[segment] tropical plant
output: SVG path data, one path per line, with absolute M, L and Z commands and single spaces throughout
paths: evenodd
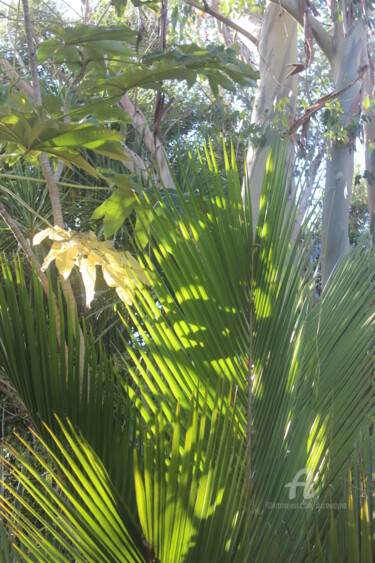
M 13 447 L 11 453 L 16 462 L 3 460 L 13 479 L 4 481 L 2 513 L 15 540 L 14 546 L 25 560 L 53 561 L 184 561 L 341 560 L 350 549 L 354 559 L 372 551 L 371 518 L 365 505 L 359 517 L 354 481 L 348 480 L 348 458 L 353 455 L 361 431 L 371 426 L 374 413 L 373 361 L 374 343 L 374 256 L 366 247 L 353 250 L 332 275 L 315 306 L 315 282 L 308 252 L 311 246 L 307 223 L 295 239 L 293 232 L 299 206 L 287 209 L 289 166 L 284 152 L 278 148 L 269 153 L 259 216 L 254 239 L 250 201 L 243 202 L 234 156 L 226 160 L 225 181 L 210 152 L 205 153 L 204 180 L 199 192 L 188 188 L 188 197 L 176 187 L 174 196 L 154 192 L 157 202 L 135 220 L 147 223 L 149 252 L 138 251 L 152 287 L 142 286 L 132 277 L 133 304 L 128 306 L 132 347 L 126 342 L 131 360 L 124 358 L 124 369 L 114 372 L 109 362 L 100 363 L 86 337 L 84 373 L 80 373 L 79 351 L 73 340 L 72 318 L 60 307 L 60 340 L 67 333 L 67 355 L 58 347 L 53 305 L 45 314 L 42 293 L 35 288 L 32 306 L 20 273 L 16 292 L 9 274 L 0 307 L 0 361 L 29 409 L 46 455 L 25 443 L 25 454 Z M 297 491 L 298 508 L 293 509 L 293 496 L 286 486 L 297 482 L 301 469 L 306 475 L 305 492 Z M 336 524 L 350 530 L 337 540 Z M 315 502 L 301 507 L 309 491 Z M 349 506 L 336 511 L 333 507 L 345 501 Z M 202 180 L 199 169 L 193 185 Z M 361 470 L 360 476 L 369 479 L 369 472 Z

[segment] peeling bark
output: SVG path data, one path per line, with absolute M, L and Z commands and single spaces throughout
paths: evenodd
M 351 15 L 345 18 L 345 23 L 337 18 L 333 21 L 333 27 L 329 31 L 311 14 L 303 11 L 303 4 L 298 0 L 270 0 L 277 10 L 281 7 L 302 26 L 308 25 L 311 43 L 311 33 L 332 67 L 334 91 L 346 90 L 338 97 L 343 113 L 338 122 L 337 139 L 332 141 L 329 150 L 323 206 L 322 231 L 322 256 L 323 282 L 325 283 L 336 264 L 349 248 L 348 232 L 350 200 L 353 179 L 355 132 L 349 129 L 354 117 L 360 115 L 363 92 L 363 59 L 367 47 L 365 22 L 361 19 L 355 21 Z M 282 30 L 277 30 L 266 18 L 270 6 L 268 6 L 262 28 L 261 37 L 270 45 L 264 49 L 261 38 L 260 53 L 262 57 L 272 68 L 284 54 L 285 59 L 281 64 L 296 63 L 297 56 L 287 62 L 287 54 L 291 47 L 282 40 Z M 268 141 L 265 148 L 257 151 L 250 148 L 248 154 L 248 177 L 256 218 L 259 212 L 260 177 L 264 171 L 268 146 Z M 277 99 L 278 93 L 276 88 L 272 86 L 272 80 L 268 77 L 269 87 L 267 87 L 266 67 L 261 62 L 261 79 L 258 106 L 255 110 L 254 121 L 261 124 L 264 119 L 258 109 L 263 106 L 267 109 L 267 103 L 261 99 L 263 89 L 271 99 Z M 273 57 L 272 43 L 275 50 L 282 45 L 280 57 Z M 347 135 L 342 135 L 343 128 L 347 131 Z M 278 82 L 283 82 L 284 74 Z M 369 127 L 367 134 L 372 135 Z M 353 86 L 347 86 L 353 81 Z M 313 7 L 310 2 L 307 6 Z

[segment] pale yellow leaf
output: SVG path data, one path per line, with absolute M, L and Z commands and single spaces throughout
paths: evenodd
M 115 288 L 120 298 L 127 304 L 132 305 L 134 290 L 142 285 L 151 285 L 139 261 L 128 252 L 123 252 L 116 250 L 110 241 L 98 241 L 94 232 L 77 233 L 73 231 L 67 231 L 57 226 L 38 233 L 34 238 L 34 244 L 38 244 L 47 237 L 54 241 L 50 251 L 43 264 L 42 269 L 45 270 L 53 260 L 56 260 L 56 266 L 63 277 L 67 279 L 71 272 L 74 264 L 78 264 L 86 292 L 86 306 L 89 307 L 94 297 L 97 265 L 102 265 L 103 277 L 109 287 Z
M 51 231 L 52 232 L 48 235 L 50 239 L 56 241 L 64 241 L 68 240 L 72 238 L 76 235 L 75 231 L 67 231 L 58 226 L 55 225 Z
M 129 268 L 134 274 L 136 280 L 140 282 L 144 285 L 148 286 L 151 284 L 150 283 L 141 265 L 129 252 L 125 252 L 124 254 L 128 262 L 127 267 L 128 265 L 127 269 L 129 272 Z
M 93 241 L 97 241 L 97 237 L 95 233 L 91 231 L 89 231 L 86 233 L 89 240 Z
M 129 305 L 132 305 L 133 300 L 132 302 L 131 294 L 123 288 L 121 287 L 116 287 L 116 291 L 122 301 Z
M 109 269 L 104 265 L 102 265 L 102 270 L 104 279 L 109 287 L 116 287 L 117 284 L 117 280 L 114 279 L 112 273 L 110 269 Z
M 90 308 L 90 304 L 94 298 L 95 291 L 96 271 L 95 259 L 93 264 L 92 262 L 92 258 L 90 262 L 90 254 L 87 259 L 82 257 L 79 260 L 79 264 L 80 272 L 82 276 L 83 283 L 85 287 L 86 299 L 86 307 Z
M 33 245 L 38 245 L 53 232 L 53 229 L 49 228 L 47 228 L 42 231 L 36 234 L 33 238 Z
M 61 252 L 65 252 L 67 247 L 68 247 L 68 243 L 66 242 L 55 242 L 52 246 L 42 265 L 42 271 L 45 271 L 53 260 L 57 259 L 56 258 Z
M 68 278 L 73 268 L 76 259 L 78 255 L 79 251 L 78 247 L 75 245 L 73 246 L 65 244 L 66 248 L 65 252 L 60 252 L 56 257 L 56 266 L 62 276 L 66 279 Z

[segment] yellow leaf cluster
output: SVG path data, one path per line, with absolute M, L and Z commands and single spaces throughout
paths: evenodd
M 115 288 L 121 300 L 131 306 L 135 289 L 144 285 L 149 286 L 150 282 L 141 265 L 130 253 L 116 250 L 109 241 L 99 241 L 93 232 L 78 233 L 74 231 L 67 231 L 57 226 L 46 229 L 34 236 L 33 245 L 40 244 L 46 237 L 54 242 L 43 263 L 42 270 L 45 271 L 53 259 L 60 273 L 67 280 L 75 264 L 78 266 L 84 284 L 86 296 L 86 306 L 89 307 L 94 297 L 96 276 L 96 266 L 101 266 L 104 279 L 109 287 Z

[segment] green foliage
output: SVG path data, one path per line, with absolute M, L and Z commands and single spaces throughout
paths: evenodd
M 58 560 L 80 559 L 120 561 L 127 558 L 197 561 L 218 560 L 232 561 L 281 559 L 303 561 L 318 554 L 323 559 L 346 550 L 338 544 L 336 528 L 339 514 L 319 507 L 319 503 L 341 502 L 347 492 L 343 479 L 361 429 L 374 419 L 375 391 L 371 381 L 374 350 L 374 256 L 367 248 L 358 248 L 343 260 L 324 288 L 317 306 L 313 307 L 314 285 L 308 261 L 311 240 L 303 229 L 291 243 L 298 207 L 287 210 L 289 164 L 281 148 L 272 151 L 267 163 L 258 224 L 253 235 L 250 201 L 243 204 L 234 153 L 224 156 L 225 180 L 209 149 L 202 161 L 203 181 L 192 161 L 195 190 L 184 172 L 187 191 L 153 191 L 154 203 L 136 217 L 148 237 L 150 253 L 140 252 L 139 258 L 152 274 L 153 288 L 145 291 L 133 279 L 134 303 L 128 310 L 130 322 L 126 327 L 133 341 L 124 364 L 133 384 L 113 372 L 110 362 L 85 359 L 83 377 L 79 367 L 79 346 L 74 345 L 72 319 L 60 325 L 60 334 L 67 335 L 68 359 L 58 350 L 52 298 L 46 317 L 40 287 L 32 306 L 20 273 L 17 292 L 8 273 L 5 294 L 0 293 L 0 359 L 31 412 L 52 461 L 48 462 L 28 451 L 59 487 L 52 487 L 23 455 L 11 451 L 27 471 L 14 470 L 16 477 L 33 498 L 32 503 L 7 482 L 2 506 L 10 528 L 19 532 L 21 554 L 30 549 L 36 560 L 48 560 L 48 553 L 60 553 Z M 287 486 L 304 467 L 313 486 L 314 504 L 291 511 Z M 368 539 L 350 549 L 369 549 L 366 509 L 357 528 Z M 96 490 L 103 490 L 107 500 L 105 506 L 97 502 Z M 52 411 L 73 424 L 57 424 Z M 22 511 L 10 502 L 8 494 L 22 502 Z M 353 512 L 347 511 L 346 522 L 353 521 Z M 94 354 L 86 338 L 86 354 Z M 98 420 L 105 428 L 96 436 Z M 295 501 L 303 502 L 301 489 Z M 109 392 L 101 398 L 103 386 Z
M 130 188 L 123 187 L 117 189 L 113 194 L 98 207 L 96 209 L 92 215 L 92 219 L 99 219 L 104 217 L 103 226 L 103 232 L 105 237 L 108 238 L 112 236 L 120 229 L 126 218 L 128 218 L 133 210 L 136 203 L 133 190 Z
M 60 429 L 56 422 L 55 413 L 62 419 L 68 417 L 72 424 L 80 430 L 103 461 L 115 484 L 129 503 L 134 493 L 131 483 L 124 478 L 124 467 L 122 456 L 129 457 L 134 443 L 134 413 L 124 411 L 127 404 L 126 381 L 122 372 L 118 372 L 108 360 L 99 346 L 98 352 L 92 338 L 85 333 L 84 350 L 80 349 L 80 341 L 74 342 L 74 332 L 78 326 L 78 317 L 64 311 L 61 296 L 58 301 L 59 321 L 56 320 L 52 292 L 47 306 L 45 302 L 42 288 L 35 275 L 26 285 L 22 269 L 18 266 L 13 276 L 5 261 L 3 267 L 4 282 L 0 289 L 0 364 L 6 372 L 11 383 L 18 392 L 38 432 L 47 440 L 49 435 L 45 430 L 44 423 L 53 431 Z M 32 290 L 30 295 L 28 289 L 30 285 Z M 118 451 L 121 443 L 122 453 Z
M 79 437 L 71 424 L 67 423 L 65 428 L 58 420 L 66 445 L 50 432 L 50 437 L 60 455 L 56 456 L 51 448 L 40 438 L 36 437 L 49 455 L 49 464 L 25 442 L 21 441 L 37 463 L 37 470 L 33 466 L 29 457 L 11 448 L 12 454 L 22 465 L 25 470 L 13 469 L 15 477 L 34 503 L 40 503 L 40 498 L 44 497 L 44 512 L 39 514 L 30 501 L 8 484 L 6 489 L 25 511 L 17 509 L 16 504 L 1 496 L 3 515 L 7 518 L 12 530 L 16 533 L 21 545 L 15 545 L 18 552 L 29 561 L 48 562 L 89 561 L 95 562 L 127 560 L 137 562 L 144 561 L 141 533 L 130 513 L 118 507 L 118 499 L 105 468 L 88 444 Z M 50 470 L 55 466 L 59 473 Z
M 30 114 L 17 113 L 13 110 L 11 115 L 7 114 L 0 117 L 0 126 L 1 146 L 6 148 L 2 157 L 9 165 L 13 164 L 23 156 L 33 161 L 43 152 L 60 160 L 69 167 L 73 164 L 95 177 L 99 176 L 97 172 L 82 156 L 80 151 L 84 147 L 117 160 L 127 160 L 120 142 L 121 134 L 117 131 L 87 123 L 72 123 L 68 124 L 52 120 L 36 111 Z
M 45 62 L 48 58 L 53 57 L 56 64 L 60 64 L 64 62 L 68 62 L 68 66 L 73 63 L 81 63 L 83 54 L 86 59 L 91 59 L 97 61 L 104 58 L 104 54 L 111 55 L 118 55 L 130 57 L 132 52 L 122 44 L 125 43 L 135 46 L 137 37 L 137 32 L 124 25 L 108 27 L 78 24 L 73 27 L 51 26 L 48 32 L 54 36 L 54 38 L 48 39 L 38 45 L 37 58 L 39 63 Z
M 194 45 L 183 45 L 175 48 L 162 53 L 155 53 L 143 58 L 142 63 L 130 65 L 123 71 L 123 64 L 113 63 L 114 76 L 88 76 L 84 83 L 87 93 L 91 95 L 107 91 L 113 100 L 119 99 L 124 93 L 134 88 L 154 89 L 158 90 L 162 89 L 161 81 L 172 80 L 186 81 L 189 88 L 193 86 L 199 75 L 207 79 L 213 91 L 217 96 L 219 85 L 228 90 L 235 91 L 235 83 L 248 86 L 254 86 L 258 75 L 252 68 L 237 59 L 233 50 L 215 46 L 201 49 Z
M 250 530 L 251 518 L 247 518 L 250 490 L 246 470 L 246 450 L 243 440 L 237 435 L 234 413 L 230 414 L 231 398 L 218 391 L 217 400 L 213 412 L 207 413 L 207 403 L 204 403 L 202 413 L 197 402 L 193 400 L 183 447 L 180 448 L 182 430 L 179 407 L 174 425 L 170 458 L 166 464 L 165 455 L 165 424 L 161 414 L 155 422 L 155 446 L 151 446 L 154 437 L 145 441 L 143 473 L 135 456 L 135 477 L 138 512 L 145 537 L 160 561 L 170 562 L 179 561 L 213 560 L 240 561 L 247 549 L 246 537 Z M 209 423 L 208 433 L 206 427 Z
M 369 232 L 369 216 L 367 198 L 367 187 L 364 181 L 359 176 L 357 181 L 354 183 L 351 195 L 349 225 L 349 239 L 351 244 L 358 244 L 363 237 Z

